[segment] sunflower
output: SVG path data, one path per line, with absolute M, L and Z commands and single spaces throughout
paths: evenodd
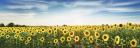
M 70 42 L 72 40 L 71 37 L 67 37 L 67 42 Z
M 123 27 L 123 24 L 119 24 L 119 27 Z
M 74 37 L 74 31 L 70 31 L 72 32 L 69 32 L 69 36 L 72 37 Z
M 6 35 L 6 38 L 10 38 L 10 35 Z
M 45 38 L 43 37 L 41 37 L 40 40 L 42 42 L 44 42 Z
M 54 39 L 54 43 L 57 44 L 58 43 L 58 39 Z
M 45 32 L 45 29 L 41 29 L 41 32 Z
M 90 31 L 86 30 L 83 32 L 84 36 L 89 36 L 90 35 Z
M 25 39 L 22 37 L 20 37 L 20 41 L 23 41 Z
M 52 34 L 52 30 L 50 29 L 48 29 L 48 34 Z
M 15 33 L 14 38 L 18 38 L 19 36 L 20 35 L 16 34 Z
M 102 38 L 104 41 L 108 41 L 109 37 L 109 34 L 103 34 Z
M 54 35 L 58 34 L 57 33 L 57 30 L 54 30 Z
M 90 43 L 93 43 L 93 39 L 94 41 L 93 36 L 89 36 L 88 39 Z
M 78 42 L 80 38 L 78 37 L 80 36 L 75 36 L 74 38 L 75 42 Z
M 20 32 L 21 31 L 16 31 L 16 34 L 19 34 Z
M 30 40 L 33 38 L 29 37 L 27 39 L 28 41 L 32 41 Z
M 65 41 L 65 37 L 62 36 L 60 39 L 61 42 L 63 43 Z
M 6 34 L 3 32 L 2 31 L 1 36 L 4 36 Z
M 69 32 L 66 30 L 66 29 L 62 31 L 64 36 L 65 35 Z
M 120 42 L 120 37 L 119 36 L 115 36 L 115 44 L 119 44 Z
M 136 39 L 132 39 L 130 42 L 131 47 L 136 47 L 137 45 L 137 40 Z
M 100 36 L 101 35 L 97 32 L 94 33 L 96 39 L 98 39 Z
M 30 32 L 31 37 L 32 36 L 35 36 L 35 32 Z
M 29 42 L 27 39 L 24 43 L 27 45 Z

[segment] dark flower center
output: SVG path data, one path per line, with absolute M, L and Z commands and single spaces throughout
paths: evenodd
M 118 41 L 118 38 L 116 38 L 116 41 Z
M 72 35 L 73 35 L 73 33 L 69 33 Z
M 86 34 L 89 34 L 87 31 Z
M 135 43 L 136 42 L 132 41 L 132 45 L 135 45 Z
M 105 39 L 108 37 L 104 36 L 104 40 Z
M 78 38 L 75 39 L 78 40 Z
M 92 40 L 92 38 L 89 39 Z

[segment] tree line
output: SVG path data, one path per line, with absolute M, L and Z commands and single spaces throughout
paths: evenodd
M 4 23 L 0 23 L 0 27 L 26 27 L 26 25 L 22 25 L 16 24 L 12 22 L 10 24 L 9 22 L 6 26 Z

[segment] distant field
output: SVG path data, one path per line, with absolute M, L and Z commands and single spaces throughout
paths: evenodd
M 48 47 L 53 48 L 112 48 L 116 47 L 123 48 L 127 48 L 134 47 L 132 48 L 140 47 L 140 36 L 139 38 L 140 32 L 140 24 L 135 24 L 130 23 L 126 24 L 122 24 L 106 25 L 96 25 L 92 26 L 88 25 L 80 26 L 49 26 L 43 27 L 45 26 L 31 27 L 0 27 L 0 48 L 50 48 Z

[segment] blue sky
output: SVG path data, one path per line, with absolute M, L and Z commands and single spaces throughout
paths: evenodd
M 10 22 L 13 22 L 18 24 L 33 25 L 60 25 L 64 24 L 75 25 L 83 25 L 90 24 L 88 25 L 95 24 L 104 24 L 127 23 L 127 22 L 140 23 L 140 1 L 138 0 L 0 0 L 0 22 L 2 22 L 6 24 Z

